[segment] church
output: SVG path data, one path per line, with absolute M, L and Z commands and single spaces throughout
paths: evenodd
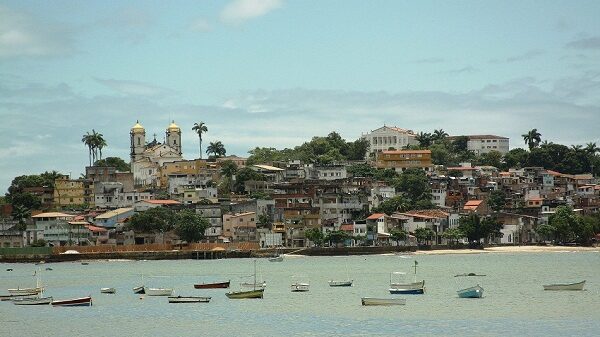
M 173 122 L 166 128 L 165 140 L 162 144 L 156 140 L 156 134 L 152 142 L 146 143 L 146 133 L 144 127 L 137 121 L 130 131 L 131 150 L 130 154 L 131 164 L 135 186 L 143 187 L 164 188 L 164 186 L 160 186 L 160 169 L 165 162 L 172 162 L 182 160 L 181 133 L 181 129 Z

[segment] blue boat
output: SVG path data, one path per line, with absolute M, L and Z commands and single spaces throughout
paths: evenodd
M 483 292 L 484 290 L 481 286 L 477 285 L 476 286 L 460 290 L 457 291 L 459 297 L 462 298 L 480 298 L 483 296 Z

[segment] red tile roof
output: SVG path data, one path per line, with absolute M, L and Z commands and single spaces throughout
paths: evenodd
M 180 204 L 180 202 L 173 200 L 145 200 L 143 201 L 152 204 L 165 205 L 169 205 Z
M 367 220 L 376 220 L 386 215 L 383 213 L 375 213 L 373 214 L 368 217 L 367 216 Z
M 353 231 L 354 229 L 354 225 L 352 224 L 343 224 L 340 226 L 340 230 L 345 231 Z

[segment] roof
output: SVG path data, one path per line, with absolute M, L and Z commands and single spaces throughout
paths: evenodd
M 153 199 L 151 200 L 143 200 L 143 202 L 146 202 L 151 204 L 162 205 L 169 205 L 180 204 L 180 202 L 173 200 L 157 200 Z
M 354 225 L 352 224 L 343 224 L 340 226 L 340 230 L 345 231 L 353 231 L 354 229 Z
M 256 212 L 245 212 L 243 213 L 226 214 L 223 216 L 229 216 L 233 217 L 244 216 L 254 214 L 256 214 Z
M 87 225 L 90 224 L 86 221 L 69 221 L 68 223 L 71 225 Z
M 138 122 L 140 121 L 136 121 L 136 124 L 131 128 L 132 132 L 134 130 L 138 130 L 143 131 L 144 129 L 144 127 Z
M 468 210 L 476 210 L 483 202 L 483 200 L 470 200 L 464 205 L 463 209 Z
M 99 227 L 91 225 L 88 225 L 86 226 L 90 231 L 95 232 L 104 232 L 109 231 L 105 228 Z
M 419 210 L 411 211 L 403 213 L 398 213 L 400 214 L 411 217 L 427 219 L 434 219 L 447 218 L 449 214 L 440 210 L 435 209 L 431 209 L 429 210 Z
M 268 165 L 257 164 L 252 166 L 255 167 L 266 170 L 273 171 L 284 171 L 284 169 L 283 169 Z
M 367 220 L 375 220 L 385 216 L 385 213 L 375 213 L 373 214 L 368 217 L 367 216 Z
M 470 140 L 479 139 L 510 139 L 507 137 L 505 137 L 493 135 L 466 135 Z
M 478 169 L 474 167 L 473 167 L 448 167 L 447 170 L 468 171 L 473 171 Z
M 73 215 L 69 214 L 62 213 L 58 212 L 45 212 L 47 213 L 42 213 L 32 216 L 32 218 L 49 218 L 68 217 L 74 217 Z
M 169 125 L 168 130 L 180 130 L 180 129 L 174 122 L 173 120 L 172 123 Z
M 97 216 L 96 215 L 96 219 L 108 219 L 117 216 L 133 211 L 133 208 L 117 208 L 119 209 L 112 210 Z
M 381 152 L 384 154 L 431 154 L 431 151 L 429 150 L 385 150 Z

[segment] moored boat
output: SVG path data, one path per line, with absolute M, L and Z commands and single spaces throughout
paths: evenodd
M 282 255 L 278 255 L 280 256 L 277 256 L 269 258 L 269 261 L 272 262 L 282 262 L 284 259 Z
M 557 284 L 543 285 L 544 290 L 573 290 L 577 291 L 579 290 L 583 290 L 586 281 L 585 280 L 580 282 L 575 283 L 563 284 Z
M 145 294 L 145 287 L 143 286 L 138 286 L 133 288 L 133 292 L 136 294 Z
M 363 306 L 382 306 L 401 305 L 405 305 L 406 303 L 406 299 L 400 298 L 378 298 L 364 297 L 360 299 Z
M 351 287 L 353 283 L 353 280 L 341 281 L 337 281 L 332 280 L 328 281 L 330 287 Z
M 211 297 L 190 296 L 172 296 L 168 297 L 168 302 L 171 303 L 207 303 L 210 301 Z
M 43 291 L 43 287 L 37 287 L 33 288 L 18 288 L 8 289 L 9 294 L 14 295 L 36 295 Z
M 198 284 L 194 284 L 194 288 L 197 289 L 210 289 L 225 288 L 229 288 L 230 286 L 230 281 L 228 281 L 226 282 L 206 283 Z
M 22 295 L 16 294 L 18 295 L 14 295 L 10 294 L 12 295 L 0 295 L 0 301 L 11 301 L 15 299 L 29 298 L 33 298 L 38 297 L 38 294 L 28 294 Z
M 240 284 L 241 287 L 252 288 L 266 288 L 266 282 L 264 281 L 255 283 L 248 282 L 244 282 Z
M 477 285 L 476 286 L 467 288 L 466 289 L 458 290 L 457 293 L 460 298 L 480 298 L 483 296 L 483 292 L 484 290 L 481 286 Z
M 403 276 L 407 274 L 403 272 L 392 272 L 390 275 L 390 285 L 389 292 L 392 294 L 424 294 L 424 285 L 425 281 L 424 280 L 416 282 L 416 274 L 418 262 L 414 260 L 414 278 L 413 282 L 407 283 L 397 282 L 393 282 L 394 276 Z
M 90 296 L 86 297 L 72 299 L 53 301 L 50 303 L 54 306 L 92 306 L 92 299 Z
M 226 293 L 226 296 L 231 299 L 248 299 L 263 298 L 264 289 L 252 289 L 254 290 L 244 291 L 239 291 Z
M 296 282 L 291 284 L 291 291 L 294 292 L 308 292 L 309 290 L 309 283 L 300 282 Z
M 116 293 L 116 289 L 114 288 L 101 288 L 100 291 L 101 293 L 110 294 L 114 294 Z
M 18 305 L 46 305 L 50 304 L 53 300 L 53 297 L 37 297 L 31 298 L 23 297 L 21 298 L 17 298 L 12 300 L 13 304 Z
M 174 293 L 172 288 L 152 288 L 144 287 L 145 294 L 149 296 L 170 296 Z

